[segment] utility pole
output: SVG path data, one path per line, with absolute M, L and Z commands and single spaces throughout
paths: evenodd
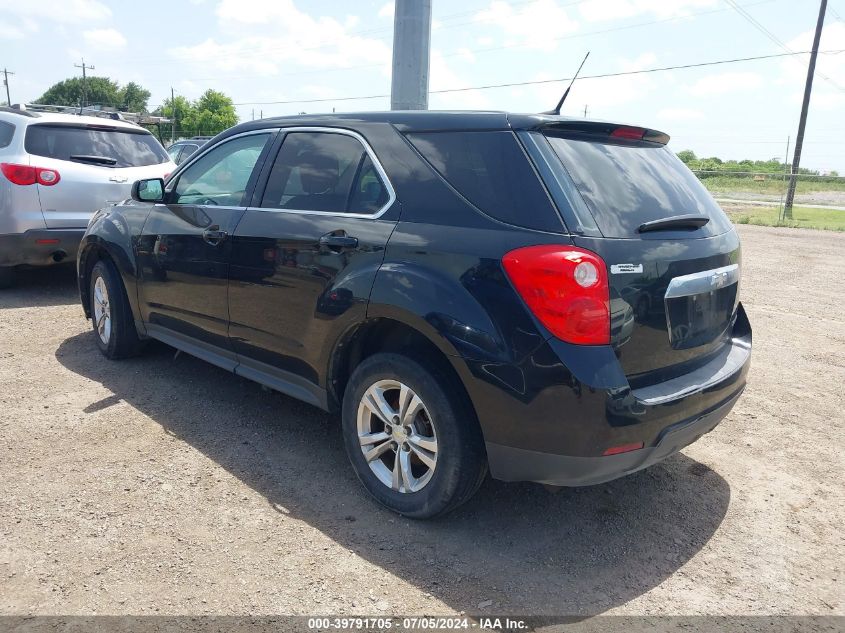
M 171 136 L 171 143 L 175 142 L 175 128 L 177 119 L 176 114 L 175 95 L 173 87 L 171 85 L 171 107 L 172 111 Z
M 391 110 L 427 110 L 428 104 L 431 23 L 432 0 L 395 0 L 392 75 L 391 98 Z
M 585 104 L 584 111 L 584 118 L 587 118 L 588 106 L 589 105 Z
M 784 206 L 784 219 L 792 219 L 792 210 L 796 185 L 796 178 L 799 169 L 808 110 L 812 87 L 818 51 L 827 4 L 827 0 L 821 0 L 817 24 L 808 69 L 803 100 L 795 146 L 790 178 Z
M 4 68 L 3 70 L 4 76 L 4 83 L 6 90 L 7 102 L 7 106 L 11 107 L 11 102 L 9 90 L 9 86 L 8 75 L 12 75 L 16 74 Z
M 87 106 L 87 77 L 86 70 L 94 70 L 94 65 L 86 65 L 83 57 L 81 65 L 74 64 L 75 67 L 82 69 L 83 79 L 82 88 L 83 92 L 83 96 L 82 101 L 80 107 L 80 113 L 83 107 Z

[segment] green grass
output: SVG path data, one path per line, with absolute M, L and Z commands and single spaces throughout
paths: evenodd
M 702 182 L 709 191 L 717 193 L 746 192 L 773 195 L 779 195 L 785 192 L 786 184 L 782 176 L 773 176 L 761 181 L 754 181 L 753 179 L 728 176 L 718 176 L 701 178 Z M 833 179 L 814 182 L 798 179 L 796 190 L 797 194 L 807 194 L 815 192 L 834 191 L 845 191 L 845 179 Z
M 845 231 L 845 211 L 810 208 L 797 206 L 793 207 L 793 220 L 779 221 L 779 209 L 775 207 L 764 207 L 745 207 L 726 210 L 732 221 L 737 224 L 747 224 L 767 226 L 779 226 L 797 228 L 807 228 L 838 231 Z

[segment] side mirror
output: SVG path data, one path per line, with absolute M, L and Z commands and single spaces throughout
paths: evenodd
M 131 191 L 131 199 L 141 202 L 154 203 L 163 202 L 164 194 L 164 181 L 160 178 L 154 178 L 135 181 L 132 186 Z

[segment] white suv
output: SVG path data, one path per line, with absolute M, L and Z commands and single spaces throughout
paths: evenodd
M 164 177 L 177 168 L 158 141 L 147 129 L 123 121 L 76 115 L 32 112 L 0 106 L 0 289 L 13 283 L 15 267 L 21 265 L 46 266 L 67 260 L 75 261 L 79 242 L 93 213 L 100 208 L 118 203 L 129 197 L 133 181 L 141 179 Z

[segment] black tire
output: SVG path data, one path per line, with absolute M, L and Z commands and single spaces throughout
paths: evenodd
M 140 348 L 141 343 L 138 337 L 131 310 L 123 283 L 119 274 L 112 262 L 106 259 L 97 261 L 92 270 L 89 282 L 89 298 L 92 317 L 91 321 L 95 340 L 102 354 L 112 360 L 121 359 L 137 354 Z M 98 279 L 102 279 L 108 294 L 108 303 L 111 322 L 111 326 L 106 341 L 101 336 L 96 319 L 95 302 L 95 288 Z
M 0 268 L 0 289 L 10 288 L 14 283 L 15 277 L 15 271 L 14 267 L 9 267 L 5 266 Z
M 476 419 L 463 393 L 448 381 L 435 378 L 432 372 L 406 356 L 390 353 L 380 353 L 366 358 L 354 371 L 345 390 L 342 407 L 342 430 L 345 447 L 354 471 L 365 488 L 379 503 L 404 516 L 419 519 L 431 518 L 449 512 L 469 500 L 483 481 L 487 469 L 486 456 L 481 432 Z M 427 483 L 419 490 L 412 492 L 398 492 L 382 482 L 371 468 L 362 451 L 358 433 L 358 409 L 364 395 L 370 387 L 384 380 L 400 381 L 418 395 L 430 415 L 430 422 L 437 439 L 436 464 Z M 384 457 L 390 460 L 391 453 L 385 451 Z

